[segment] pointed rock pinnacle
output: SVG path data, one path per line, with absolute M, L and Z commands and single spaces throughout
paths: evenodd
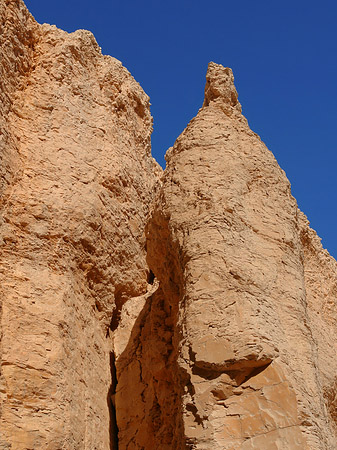
M 238 95 L 234 83 L 234 77 L 231 69 L 215 63 L 210 61 L 206 76 L 205 95 L 203 107 L 209 106 L 213 101 L 228 113 L 232 107 L 238 111 L 241 112 L 241 106 L 238 100 Z

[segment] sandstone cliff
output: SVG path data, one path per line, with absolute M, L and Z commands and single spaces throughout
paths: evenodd
M 0 448 L 27 449 L 107 449 L 110 445 L 109 393 L 111 386 L 110 354 L 113 348 L 111 330 L 124 301 L 146 293 L 148 272 L 146 261 L 144 230 L 153 186 L 160 171 L 150 155 L 150 137 L 152 126 L 148 97 L 120 62 L 102 54 L 91 33 L 82 30 L 69 34 L 48 25 L 37 25 L 21 1 L 2 1 L 0 5 L 1 41 L 1 151 L 2 163 L 1 230 L 1 397 Z
M 337 439 L 336 285 L 337 263 L 320 245 L 320 241 L 291 195 L 289 182 L 270 151 L 251 130 L 241 112 L 231 70 L 211 62 L 207 72 L 204 105 L 166 155 L 167 167 L 163 173 L 151 156 L 150 141 L 152 122 L 147 95 L 118 60 L 102 54 L 92 34 L 82 30 L 69 34 L 53 26 L 37 24 L 20 0 L 0 0 L 0 109 L 1 201 L 0 247 L 1 300 L 0 449 L 99 450 L 118 449 L 283 449 L 334 450 Z

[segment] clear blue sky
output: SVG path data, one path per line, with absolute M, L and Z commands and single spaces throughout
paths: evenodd
M 68 31 L 84 28 L 93 32 L 103 52 L 121 60 L 151 98 L 154 129 L 152 138 L 153 154 L 159 163 L 164 164 L 163 155 L 202 105 L 206 68 L 210 60 L 233 68 L 240 103 L 252 129 L 258 133 L 275 156 L 291 181 L 293 194 L 331 254 L 337 257 L 337 214 L 335 203 L 337 188 L 337 6 L 336 0 L 304 1 L 244 0 L 240 1 L 212 0 L 205 1 L 189 0 L 152 1 L 148 0 L 61 0 L 55 1 L 26 0 L 26 5 L 39 23 L 48 22 Z

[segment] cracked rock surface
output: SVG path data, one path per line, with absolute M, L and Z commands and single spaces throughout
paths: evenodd
M 337 374 L 336 349 L 337 315 L 337 263 L 322 246 L 291 194 L 290 183 L 273 156 L 243 117 L 231 69 L 209 63 L 203 106 L 166 155 L 167 167 L 163 173 L 151 156 L 150 136 L 152 131 L 149 98 L 118 60 L 102 54 L 92 34 L 83 30 L 69 34 L 53 26 L 37 24 L 21 0 L 0 0 L 0 276 L 1 280 L 0 317 L 0 450 L 177 450 L 190 449 L 261 450 L 335 450 L 337 438 Z
M 289 182 L 272 154 L 251 130 L 242 114 L 230 69 L 210 62 L 207 74 L 204 106 L 190 123 L 166 155 L 167 165 L 148 228 L 148 260 L 150 267 L 160 282 L 167 305 L 176 311 L 176 328 L 173 339 L 178 350 L 178 372 L 183 380 L 182 411 L 186 447 L 200 449 L 333 449 L 335 444 L 335 401 L 333 397 L 336 369 L 336 346 L 333 336 L 336 325 L 336 263 L 322 247 L 315 233 L 309 226 L 291 194 Z
M 2 176 L 0 241 L 1 245 L 1 398 L 0 449 L 110 449 L 110 421 L 108 392 L 111 384 L 110 357 L 113 339 L 109 328 L 114 311 L 120 310 L 124 301 L 147 292 L 147 270 L 144 231 L 154 184 L 161 171 L 150 155 L 150 137 L 152 126 L 148 97 L 120 62 L 108 56 L 103 56 L 92 34 L 83 30 L 69 34 L 49 25 L 37 25 L 21 1 L 4 1 L 0 2 L 1 44 L 1 164 Z

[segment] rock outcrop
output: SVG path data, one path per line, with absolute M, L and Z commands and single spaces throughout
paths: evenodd
M 2 1 L 0 6 L 1 26 L 1 155 L 2 159 L 1 228 L 1 394 L 0 449 L 110 449 L 110 423 L 114 414 L 109 410 L 111 383 L 110 355 L 113 349 L 112 330 L 125 300 L 145 294 L 148 288 L 144 230 L 148 215 L 153 186 L 161 171 L 150 155 L 150 138 L 152 126 L 148 97 L 120 62 L 102 54 L 92 34 L 82 30 L 69 34 L 49 25 L 37 25 L 21 1 Z
M 1 201 L 0 248 L 1 300 L 0 449 L 26 450 L 193 449 L 260 450 L 289 449 L 334 450 L 337 442 L 337 370 L 335 337 L 337 329 L 337 263 L 322 246 L 291 194 L 289 182 L 270 151 L 250 129 L 241 109 L 231 70 L 211 62 L 207 72 L 204 105 L 166 155 L 167 167 L 163 173 L 151 156 L 150 141 L 152 126 L 148 96 L 118 60 L 102 54 L 92 34 L 82 30 L 69 34 L 53 26 L 37 24 L 20 0 L 0 1 L 0 109 Z
M 204 106 L 168 152 L 162 188 L 156 200 L 148 231 L 148 261 L 164 292 L 164 303 L 176 311 L 175 346 L 178 350 L 178 373 L 184 377 L 182 401 L 184 432 L 190 448 L 243 449 L 333 449 L 336 441 L 332 417 L 335 405 L 336 346 L 333 337 L 336 326 L 336 262 L 322 249 L 315 233 L 310 229 L 291 194 L 289 182 L 270 151 L 249 128 L 238 101 L 231 70 L 210 62 L 207 75 Z

